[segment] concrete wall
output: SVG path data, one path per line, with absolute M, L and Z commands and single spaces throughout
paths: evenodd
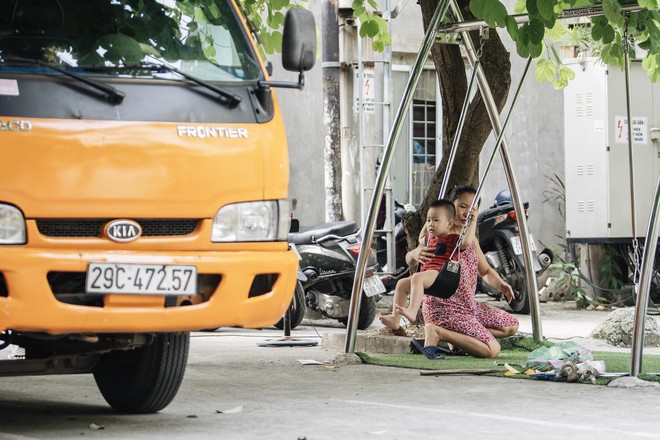
M 317 41 L 317 60 L 313 69 L 305 73 L 305 90 L 277 88 L 275 90 L 282 112 L 286 129 L 289 148 L 290 171 L 289 192 L 290 207 L 303 226 L 319 224 L 324 221 L 324 159 L 323 90 L 320 42 L 320 30 Z M 286 71 L 281 67 L 281 58 L 278 53 L 269 57 L 273 65 L 273 79 L 297 81 L 299 74 Z M 308 6 L 314 14 L 318 30 L 321 25 L 320 1 L 311 1 Z

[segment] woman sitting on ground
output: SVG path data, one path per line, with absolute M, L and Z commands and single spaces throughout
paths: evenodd
M 517 332 L 519 323 L 515 317 L 504 311 L 484 303 L 478 302 L 474 298 L 478 274 L 482 276 L 486 282 L 502 291 L 508 302 L 515 298 L 511 286 L 502 280 L 495 270 L 487 262 L 477 240 L 460 253 L 461 272 L 459 286 L 455 294 L 445 300 L 425 294 L 422 305 L 422 312 L 425 323 L 425 334 L 424 355 L 432 359 L 439 354 L 435 348 L 440 341 L 444 341 L 476 357 L 495 358 L 500 352 L 500 345 L 496 339 L 511 336 Z M 452 190 L 448 198 L 455 204 L 456 216 L 454 223 L 454 232 L 459 233 L 465 224 L 477 190 L 470 186 L 459 186 Z M 421 244 L 406 255 L 406 260 L 412 263 L 423 263 L 434 256 L 435 249 Z M 395 334 L 402 332 L 397 319 L 381 319 L 384 325 L 392 329 Z M 395 293 L 394 307 L 401 311 L 405 297 Z M 471 220 L 476 222 L 476 209 Z

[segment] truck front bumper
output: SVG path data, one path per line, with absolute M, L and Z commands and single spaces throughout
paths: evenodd
M 0 332 L 9 329 L 24 332 L 42 332 L 50 334 L 136 332 L 167 332 L 190 331 L 227 326 L 235 326 L 256 328 L 271 325 L 279 320 L 289 306 L 295 287 L 298 261 L 294 252 L 286 250 L 207 252 L 174 252 L 168 253 L 93 251 L 80 252 L 5 248 L 0 251 L 0 274 L 4 281 L 4 288 L 0 290 Z M 102 261 L 195 265 L 199 274 L 216 281 L 203 287 L 207 290 L 188 301 L 157 295 L 139 295 L 111 294 L 103 295 L 102 303 L 94 306 L 68 303 L 57 297 L 49 278 L 50 273 L 73 273 L 83 277 L 89 263 Z M 257 280 L 262 287 L 255 290 Z M 85 298 L 85 293 L 80 291 L 79 296 Z

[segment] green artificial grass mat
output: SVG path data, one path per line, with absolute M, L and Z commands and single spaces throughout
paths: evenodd
M 505 369 L 502 365 L 507 363 L 518 370 L 523 372 L 529 352 L 542 346 L 551 346 L 555 344 L 548 342 L 537 342 L 530 338 L 524 338 L 514 342 L 511 347 L 503 347 L 499 356 L 494 359 L 485 359 L 468 356 L 447 356 L 441 360 L 430 360 L 420 354 L 415 353 L 380 355 L 372 355 L 364 353 L 357 353 L 365 363 L 390 367 L 409 368 L 423 370 L 488 370 L 501 368 L 504 373 L 489 373 L 489 375 L 504 376 Z M 630 371 L 631 356 L 629 352 L 592 352 L 593 360 L 604 361 L 606 366 L 606 373 L 626 373 Z M 650 373 L 660 373 L 660 355 L 644 355 L 642 361 L 642 379 L 660 382 L 660 378 Z M 614 378 L 598 378 L 597 383 L 605 384 Z M 520 378 L 528 378 L 528 375 L 521 374 L 507 377 Z

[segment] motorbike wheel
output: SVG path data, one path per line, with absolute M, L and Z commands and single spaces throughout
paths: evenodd
M 363 293 L 362 295 L 360 308 L 357 327 L 360 330 L 366 330 L 373 322 L 376 316 L 377 309 L 376 304 L 376 297 L 368 297 Z M 348 318 L 339 318 L 338 321 L 346 326 L 348 322 Z
M 300 325 L 304 317 L 306 309 L 305 302 L 305 293 L 302 284 L 298 281 L 294 292 L 294 296 L 290 305 L 291 309 L 291 329 L 293 329 Z M 282 331 L 284 328 L 284 318 L 281 318 L 274 326 Z
M 512 268 L 512 275 L 507 281 L 511 285 L 514 295 L 514 299 L 508 304 L 514 313 L 521 314 L 530 314 L 530 309 L 529 298 L 525 272 L 524 268 L 518 264 L 514 257 L 507 251 L 507 257 Z
M 127 413 L 154 413 L 166 407 L 174 398 L 181 384 L 185 371 L 189 348 L 190 334 L 186 333 L 167 333 L 157 334 L 151 343 L 136 349 L 124 351 L 113 351 L 102 355 L 98 363 L 93 370 L 93 375 L 101 393 L 110 406 L 119 411 Z

